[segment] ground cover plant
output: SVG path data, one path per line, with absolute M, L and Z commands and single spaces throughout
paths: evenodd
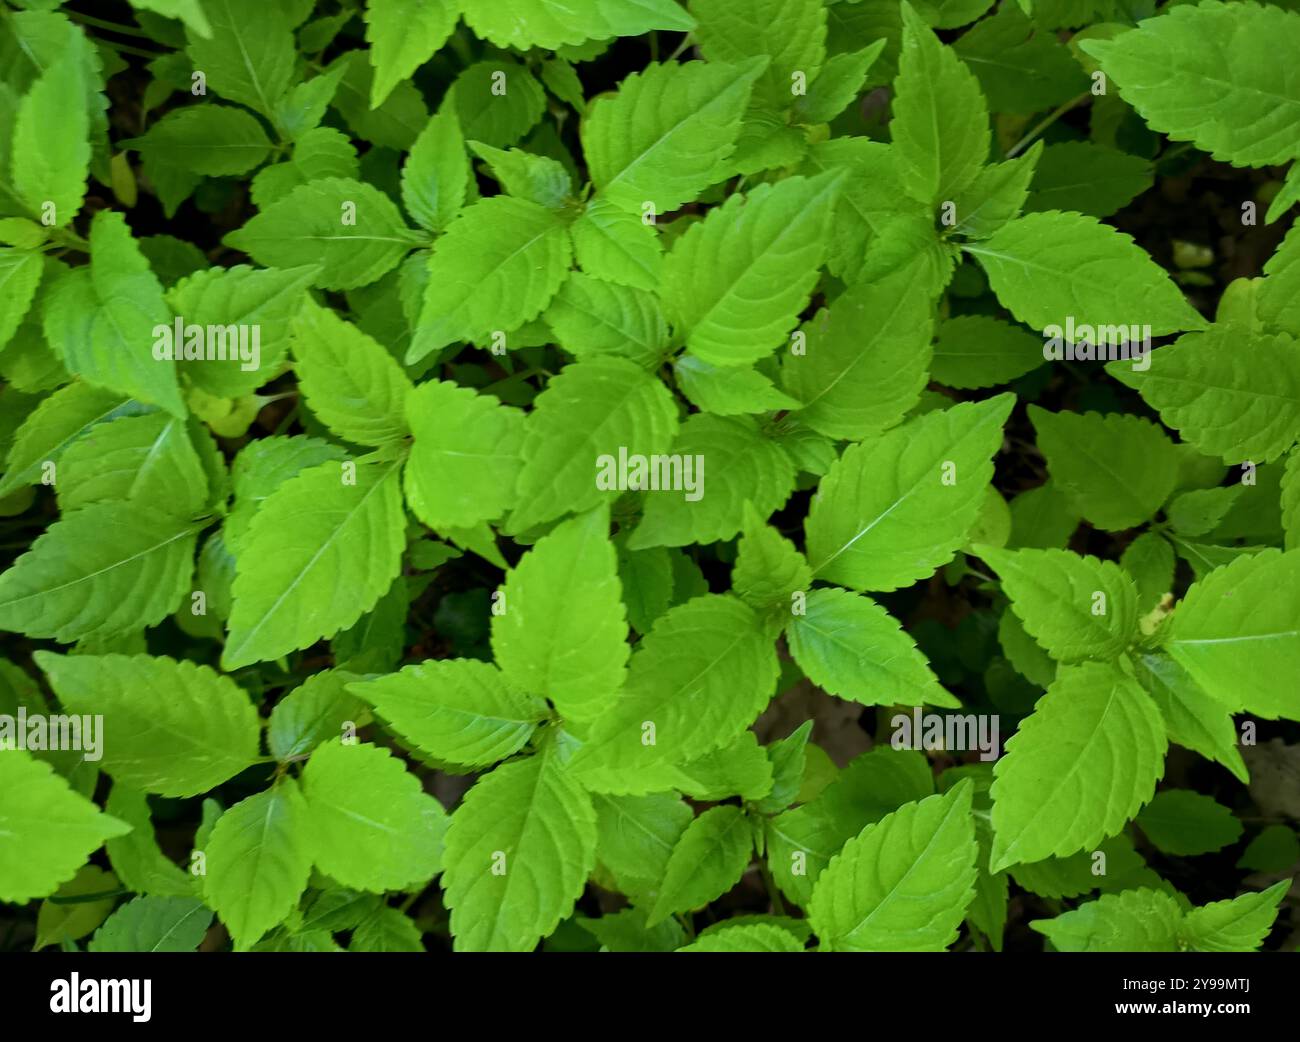
M 1295 950 L 1300 923 L 1290 888 L 1300 849 L 1300 233 L 1290 231 L 1300 190 L 1300 12 L 1256 2 L 1112 0 L 138 0 L 129 3 L 0 2 L 0 631 L 0 947 L 9 950 L 572 951 Z

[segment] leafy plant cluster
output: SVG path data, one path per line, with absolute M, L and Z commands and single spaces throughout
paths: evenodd
M 0 719 L 103 719 L 99 755 L 30 740 L 0 752 L 0 933 L 7 948 L 272 950 L 1218 950 L 1294 947 L 1300 783 L 1300 232 L 1284 234 L 1300 192 L 1300 13 L 1247 0 L 688 0 L 133 0 L 129 3 L 0 3 L 0 508 L 5 568 L 0 576 Z M 1154 338 L 1150 355 L 1050 354 L 1050 332 L 1084 324 Z M 994 729 L 989 749 L 951 738 L 955 725 Z

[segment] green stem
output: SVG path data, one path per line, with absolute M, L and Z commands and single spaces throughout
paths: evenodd
M 693 43 L 691 35 L 688 33 L 683 39 L 681 43 L 667 59 L 665 63 L 670 63 L 676 60 L 683 53 L 687 50 L 689 46 Z
M 116 888 L 111 890 L 66 897 L 61 897 L 54 895 L 49 896 L 46 900 L 53 904 L 64 905 L 95 902 L 105 900 L 132 893 L 134 892 L 125 888 Z
M 77 22 L 123 35 L 152 40 L 147 32 L 139 28 L 109 21 L 74 11 L 63 11 L 69 18 Z
M 90 245 L 88 241 L 69 229 L 53 229 L 50 234 L 51 240 L 64 246 L 89 254 L 90 250 Z
M 764 858 L 758 862 L 760 872 L 772 907 L 773 914 L 783 916 L 787 913 L 779 890 Z
M 162 56 L 162 52 L 148 50 L 130 45 L 109 40 L 102 38 L 96 38 L 96 42 L 101 43 L 110 48 L 123 53 L 139 56 L 152 60 Z
M 1090 92 L 1085 92 L 1065 102 L 1050 113 L 1009 149 L 1006 154 L 1007 159 L 1013 158 L 1031 144 L 1040 134 L 1070 111 L 1087 100 L 1091 96 Z

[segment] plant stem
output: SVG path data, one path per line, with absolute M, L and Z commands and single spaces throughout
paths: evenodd
M 51 904 L 66 905 L 97 902 L 131 893 L 133 891 L 123 888 L 117 888 L 111 890 L 79 895 L 63 897 L 52 895 L 46 898 Z
M 787 913 L 779 890 L 765 860 L 761 858 L 758 862 L 760 874 L 765 886 L 772 908 L 773 914 L 783 916 Z
M 109 21 L 74 11 L 64 11 L 63 13 L 73 20 L 97 28 L 123 35 L 152 40 L 148 33 L 139 28 Z
M 88 241 L 69 229 L 58 228 L 51 230 L 50 235 L 51 242 L 68 249 L 73 249 L 83 253 L 90 254 L 90 245 Z
M 1009 149 L 1006 154 L 1007 159 L 1013 158 L 1031 144 L 1040 134 L 1070 111 L 1091 97 L 1090 92 L 1085 92 L 1065 102 L 1050 113 Z
M 692 36 L 688 33 L 683 39 L 681 43 L 667 59 L 665 63 L 670 63 L 674 61 L 692 45 Z

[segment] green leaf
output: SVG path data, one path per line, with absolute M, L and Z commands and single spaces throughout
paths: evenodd
M 1014 547 L 1065 548 L 1081 521 L 1065 495 L 1050 481 L 1017 495 L 1011 504 L 1013 532 L 1008 545 Z
M 1038 862 L 1015 866 L 1010 873 L 1018 885 L 1040 896 L 1055 900 L 1078 897 L 1099 889 L 1105 892 L 1117 892 L 1152 883 L 1151 874 L 1126 832 L 1098 844 L 1096 851 L 1081 851 L 1066 858 L 1051 858 Z
M 773 925 L 757 923 L 752 925 L 742 925 L 726 927 L 705 935 L 687 945 L 676 950 L 682 952 L 804 952 L 804 944 L 788 931 Z
M 936 296 L 953 274 L 953 254 L 950 246 L 939 239 L 935 227 L 935 217 L 926 204 L 909 197 L 894 147 L 864 138 L 841 138 L 811 145 L 802 173 L 842 170 L 846 173 L 835 212 L 827 255 L 827 270 L 848 283 L 870 282 L 916 263 L 917 274 Z
M 744 730 L 727 744 L 677 767 L 674 787 L 694 800 L 716 802 L 735 796 L 748 800 L 759 800 L 771 793 L 774 781 L 771 763 L 752 730 Z
M 1040 338 L 1011 323 L 981 315 L 963 315 L 946 320 L 939 325 L 930 370 L 931 379 L 950 387 L 961 389 L 991 387 L 1009 382 L 1039 367 L 1044 361 L 1043 344 Z
M 1118 380 L 1138 390 L 1165 422 L 1201 452 L 1234 463 L 1245 461 L 1268 462 L 1278 458 L 1300 437 L 1300 348 L 1288 334 L 1270 335 L 1233 326 L 1216 325 L 1204 332 L 1188 334 L 1151 356 L 1150 368 L 1139 372 L 1117 362 L 1107 368 Z
M 19 905 L 54 892 L 109 838 L 127 833 L 131 826 L 102 812 L 89 800 L 73 791 L 48 763 L 32 758 L 27 752 L 10 749 L 0 755 L 0 901 Z
M 1300 46 L 1300 15 L 1271 6 L 1253 5 L 1243 8 L 1225 3 L 1211 2 L 1170 8 L 1160 17 L 1145 20 L 1138 28 L 1110 40 L 1090 39 L 1080 45 L 1085 52 L 1098 60 L 1105 74 L 1117 81 L 1121 97 L 1134 107 L 1152 129 L 1178 141 L 1188 141 L 1220 160 L 1242 166 L 1266 166 L 1284 162 L 1297 154 L 1296 134 L 1300 127 L 1300 88 L 1272 74 L 1271 54 Z
M 772 768 L 773 780 L 771 793 L 755 802 L 755 809 L 761 813 L 772 814 L 784 810 L 799 797 L 808 763 L 807 746 L 814 721 L 807 720 L 785 738 L 771 743 L 765 749 Z
M 146 10 L 183 21 L 186 27 L 202 37 L 211 37 L 212 29 L 203 11 L 199 0 L 130 0 L 132 7 L 138 10 Z
M 1280 872 L 1288 870 L 1300 860 L 1300 838 L 1293 829 L 1285 825 L 1276 824 L 1267 826 L 1252 839 L 1236 863 L 1236 867 L 1265 872 Z
M 73 382 L 45 398 L 23 421 L 15 432 L 8 452 L 4 477 L 0 482 L 0 496 L 6 496 L 16 489 L 41 480 L 43 464 L 47 462 L 57 463 L 65 449 L 97 424 L 138 410 L 124 395 L 102 390 L 81 382 Z
M 143 415 L 125 416 L 97 425 L 69 447 L 61 460 L 58 490 L 60 509 L 66 513 L 97 502 L 133 500 L 154 508 L 163 503 L 167 512 L 185 517 L 198 512 L 208 503 L 208 480 L 185 423 L 166 413 L 155 412 Z
M 927 24 L 936 28 L 950 29 L 960 27 L 976 20 L 993 5 L 988 0 L 921 0 L 915 7 Z
M 1085 141 L 1048 144 L 1039 159 L 1025 207 L 1027 211 L 1065 210 L 1078 212 L 1096 217 L 1107 217 L 1121 209 L 1151 187 L 1154 178 L 1150 160 Z
M 305 140 L 319 126 L 340 85 L 345 69 L 341 66 L 335 66 L 329 71 L 303 81 L 287 92 L 277 102 L 273 121 L 283 127 L 285 134 L 295 141 Z
M 617 36 L 638 36 L 654 30 L 689 31 L 695 23 L 673 0 L 604 0 L 599 5 L 574 6 L 554 0 L 502 0 L 491 5 L 467 4 L 464 12 L 467 24 L 479 36 L 502 48 L 512 47 L 523 51 L 533 47 L 551 50 L 592 40 L 602 40 Z
M 695 820 L 689 805 L 674 793 L 661 793 L 645 796 L 615 796 L 596 794 L 592 796 L 597 815 L 597 856 L 599 863 L 612 873 L 620 889 L 638 902 L 657 893 L 673 850 L 686 827 Z
M 335 178 L 355 181 L 359 175 L 360 165 L 355 149 L 345 134 L 331 127 L 318 127 L 305 132 L 294 142 L 288 162 L 281 162 L 265 167 L 255 175 L 250 185 L 250 196 L 259 209 L 266 209 L 282 200 L 298 187 L 314 181 Z
M 692 0 L 691 11 L 699 23 L 693 35 L 703 56 L 710 62 L 739 62 L 766 55 L 771 61 L 754 87 L 754 101 L 780 112 L 788 108 L 804 93 L 796 88 L 795 75 L 801 76 L 804 85 L 814 82 L 826 57 L 827 16 L 824 5 L 818 0 L 752 0 L 744 5 L 722 0 Z
M 454 111 L 443 111 L 432 117 L 416 139 L 402 167 L 401 180 L 401 196 L 407 211 L 422 227 L 434 231 L 444 231 L 465 204 L 471 173 L 470 165 L 460 127 Z
M 179 369 L 197 388 L 219 397 L 234 398 L 250 393 L 271 379 L 287 356 L 292 320 L 307 297 L 307 288 L 320 272 L 316 264 L 284 269 L 255 269 L 244 264 L 228 268 L 214 268 L 198 271 L 180 280 L 167 293 L 167 302 L 186 325 L 217 326 L 228 332 L 231 326 L 256 329 L 256 351 L 249 350 L 247 359 L 231 343 L 225 364 L 213 364 L 207 360 L 183 363 Z
M 629 651 L 626 620 L 614 546 L 610 540 L 608 512 L 602 507 L 566 521 L 539 540 L 507 575 L 503 589 L 504 611 L 492 617 L 492 648 L 506 680 L 526 693 L 549 699 L 563 718 L 572 722 L 593 719 L 614 702 L 623 685 Z
M 920 201 L 931 204 L 951 200 L 974 179 L 987 159 L 990 142 L 987 110 L 977 80 L 953 50 L 942 44 L 910 5 L 903 7 L 903 32 L 890 133 L 906 187 Z
M 1044 31 L 1024 14 L 1018 4 L 1004 5 L 966 31 L 952 47 L 976 75 L 992 112 L 1028 117 L 1063 104 L 1089 89 L 1091 84 L 1071 50 L 1061 43 L 1058 34 Z
M 522 411 L 501 405 L 494 397 L 446 381 L 430 380 L 413 389 L 407 396 L 405 414 L 414 438 L 404 472 L 404 486 L 411 511 L 434 530 L 471 527 L 483 521 L 496 521 L 516 503 L 515 486 L 520 469 L 526 419 Z
M 986 240 L 962 246 L 981 263 L 1000 302 L 1022 323 L 1059 337 L 1069 321 L 1112 329 L 1128 334 L 1130 343 L 1141 338 L 1140 330 L 1149 325 L 1151 336 L 1205 327 L 1206 323 L 1192 308 L 1165 272 L 1127 235 L 1082 214 L 1052 211 L 1028 214 L 1006 224 Z
M 1141 654 L 1134 659 L 1135 676 L 1157 705 L 1165 721 L 1170 740 L 1222 764 L 1244 783 L 1250 781 L 1247 768 L 1237 747 L 1238 736 L 1230 708 L 1204 692 L 1175 660 L 1164 654 Z
M 977 847 L 971 809 L 972 785 L 960 784 L 946 794 L 903 805 L 847 842 L 817 879 L 809 906 L 809 919 L 824 951 L 943 951 L 956 939 L 965 911 L 974 895 Z
M 752 828 L 743 809 L 736 806 L 718 806 L 706 811 L 691 821 L 678 840 L 668 861 L 658 898 L 647 920 L 649 926 L 677 913 L 707 905 L 739 882 L 753 852 Z
M 1002 427 L 1014 403 L 1014 395 L 1004 394 L 980 403 L 965 403 L 921 416 L 889 432 L 849 447 L 822 480 L 806 521 L 807 555 L 815 576 L 861 591 L 896 589 L 930 575 L 936 567 L 950 561 L 974 523 L 993 472 L 991 458 L 1002 442 Z
M 155 504 L 104 501 L 73 512 L 52 524 L 0 578 L 0 629 L 69 642 L 88 636 L 107 636 L 154 626 L 173 611 L 190 587 L 197 536 L 204 524 L 160 514 Z
M 571 912 L 595 864 L 597 843 L 596 815 L 589 795 L 572 779 L 559 760 L 559 750 L 552 742 L 539 754 L 498 767 L 475 784 L 451 818 L 447 841 L 444 899 L 451 912 L 451 930 L 457 951 L 529 951 Z
M 587 919 L 579 915 L 574 917 L 574 922 L 598 941 L 602 951 L 617 952 L 668 952 L 676 950 L 685 940 L 685 932 L 677 919 L 666 919 L 653 929 L 645 926 L 646 912 L 640 908 L 630 907 L 618 913 L 604 915 L 597 919 Z
M 750 502 L 765 517 L 781 507 L 795 488 L 795 469 L 784 450 L 764 433 L 756 421 L 747 417 L 720 417 L 701 412 L 687 418 L 671 448 L 671 456 L 681 460 L 680 475 L 675 466 L 651 471 L 642 521 L 628 541 L 629 549 L 640 549 L 657 545 L 681 546 L 730 539 L 743 527 L 745 502 Z M 706 486 L 705 463 L 711 476 Z
M 540 156 L 518 149 L 501 150 L 477 141 L 469 143 L 472 151 L 486 162 L 492 175 L 507 194 L 557 210 L 563 208 L 571 198 L 572 182 L 568 171 L 562 163 L 547 156 Z
M 1135 580 L 1138 596 L 1137 607 L 1140 616 L 1152 611 L 1173 588 L 1176 563 L 1174 552 L 1168 541 L 1155 532 L 1144 532 L 1124 549 L 1119 565 Z
M 265 500 L 286 481 L 301 472 L 329 461 L 343 461 L 347 454 L 339 447 L 319 439 L 303 436 L 288 437 L 274 436 L 249 442 L 237 455 L 232 470 L 235 503 L 223 523 L 222 532 L 227 545 L 233 550 L 237 550 L 253 518 Z
M 626 212 L 603 198 L 592 198 L 570 228 L 576 262 L 584 273 L 607 281 L 643 290 L 657 290 L 660 283 L 663 259 L 663 247 L 652 225 L 646 223 L 640 215 Z
M 518 505 L 510 516 L 507 532 L 519 532 L 570 513 L 584 511 L 624 490 L 603 490 L 595 479 L 620 459 L 620 455 L 650 457 L 666 452 L 677 431 L 677 411 L 670 394 L 661 382 L 627 360 L 602 357 L 566 366 L 535 400 L 533 411 L 527 416 L 522 454 L 524 461 L 517 488 Z
M 269 118 L 274 112 L 275 104 L 291 84 L 295 71 L 296 55 L 289 17 L 283 5 L 270 5 L 257 0 L 203 0 L 203 7 L 211 32 L 206 34 L 196 23 L 189 26 L 187 51 L 195 70 L 204 72 L 208 88 L 226 99 L 245 104 Z
M 1215 902 L 1192 909 L 1184 917 L 1181 930 L 1182 941 L 1192 950 L 1215 952 L 1248 952 L 1257 950 L 1276 920 L 1280 903 L 1285 897 L 1292 883 L 1292 879 L 1285 879 L 1260 892 L 1242 894 L 1234 899 Z
M 594 100 L 581 126 L 581 139 L 592 182 L 602 196 L 624 209 L 641 212 L 648 202 L 655 214 L 667 213 L 698 197 L 701 191 L 728 175 L 727 163 L 740 132 L 741 120 L 754 82 L 767 63 L 761 58 L 736 65 L 698 62 L 654 64 L 626 77 L 613 95 Z
M 302 784 L 308 810 L 305 824 L 312 839 L 313 859 L 319 870 L 345 887 L 376 892 L 404 889 L 426 882 L 441 869 L 447 815 L 437 800 L 422 791 L 420 781 L 386 750 L 366 743 L 346 745 L 335 739 L 316 748 L 302 773 Z
M 1217 568 L 1190 587 L 1171 620 L 1164 647 L 1200 687 L 1231 710 L 1243 710 L 1266 719 L 1300 719 L 1300 697 L 1291 679 L 1300 662 L 1300 551 L 1263 550 L 1259 553 L 1241 556 L 1225 567 Z M 1243 685 L 1242 675 L 1250 675 L 1250 683 Z
M 1297 305 L 1297 291 L 1300 287 L 1300 224 L 1293 223 L 1285 238 L 1264 266 L 1264 280 L 1258 285 L 1256 304 L 1259 319 L 1269 332 L 1284 332 L 1300 337 L 1300 309 Z
M 366 30 L 365 37 L 370 46 L 370 61 L 375 70 L 370 99 L 371 108 L 379 108 L 397 84 L 407 79 L 446 43 L 456 25 L 460 12 L 460 0 L 367 0 L 365 11 Z
M 18 197 L 30 213 L 57 228 L 71 223 L 81 208 L 86 192 L 91 155 L 89 114 L 84 100 L 89 76 L 80 38 L 79 45 L 46 67 L 19 103 L 12 125 L 12 181 Z
M 59 655 L 42 651 L 33 656 L 65 708 L 75 714 L 103 715 L 102 769 L 116 780 L 146 792 L 179 797 L 207 792 L 249 767 L 258 756 L 260 731 L 257 714 L 246 692 L 228 678 L 188 661 L 145 655 Z
M 223 813 L 213 830 L 206 849 L 205 899 L 228 929 L 238 950 L 245 950 L 292 913 L 307 885 L 312 863 L 310 820 L 307 805 L 294 778 L 281 778 L 269 789 L 244 799 Z
M 813 885 L 832 857 L 866 825 L 875 822 L 906 803 L 924 798 L 936 791 L 931 766 L 920 752 L 880 745 L 857 757 L 808 802 L 771 819 L 767 831 L 768 863 L 783 893 L 805 908 L 811 897 Z M 809 746 L 809 761 L 814 763 L 816 746 Z
M 1171 499 L 1166 508 L 1166 516 L 1174 531 L 1184 537 L 1208 536 L 1223 520 L 1247 486 L 1238 485 L 1205 489 L 1196 489 L 1179 494 Z
M 111 894 L 119 888 L 119 882 L 113 874 L 93 865 L 84 865 L 72 879 L 63 885 L 38 908 L 36 923 L 36 938 L 33 944 L 33 952 L 56 944 L 65 948 L 97 928 L 113 909 L 114 899 L 96 895 Z
M 1300 548 L 1300 453 L 1290 453 L 1287 458 L 1285 470 L 1281 483 L 1281 505 L 1284 534 L 1284 549 L 1289 550 Z
M 761 185 L 745 195 L 734 195 L 685 232 L 665 259 L 661 297 L 679 335 L 693 354 L 707 362 L 724 366 L 751 363 L 769 354 L 786 341 L 817 280 L 817 271 L 825 257 L 833 208 L 842 175 L 835 171 L 813 178 L 791 177 L 775 185 Z
M 466 207 L 438 240 L 431 254 L 421 320 L 406 359 L 409 365 L 433 351 L 460 340 L 484 344 L 495 334 L 506 334 L 537 317 L 546 308 L 568 273 L 572 251 L 561 215 L 528 200 L 496 195 Z
M 271 712 L 268 728 L 268 745 L 271 753 L 282 762 L 306 757 L 318 744 L 345 733 L 349 725 L 356 726 L 366 707 L 349 689 L 350 683 L 360 680 L 360 675 L 344 670 L 332 669 L 313 674 L 277 702 Z
M 1187 789 L 1170 789 L 1158 793 L 1135 819 L 1150 842 L 1163 853 L 1178 856 L 1191 856 L 1213 852 L 1235 843 L 1242 835 L 1243 827 L 1231 810 L 1211 798 Z
M 194 952 L 202 942 L 213 919 L 213 912 L 197 899 L 177 896 L 139 896 L 119 907 L 96 932 L 88 946 L 90 952 Z
M 793 121 L 806 124 L 828 123 L 846 109 L 863 89 L 868 73 L 885 48 L 888 40 L 880 39 L 863 49 L 831 56 L 825 61 L 821 70 L 808 87 L 807 94 L 796 98 L 792 114 Z
M 1138 599 L 1133 581 L 1115 563 L 1056 549 L 1026 549 L 1009 551 L 977 546 L 974 551 L 996 570 L 1013 609 L 1030 635 L 1055 659 L 1066 664 L 1089 659 L 1115 659 L 1138 637 Z
M 432 660 L 405 667 L 395 674 L 349 685 L 350 692 L 374 706 L 376 711 L 399 735 L 433 758 L 469 769 L 493 764 L 522 749 L 549 713 L 544 699 L 515 690 L 496 666 L 469 659 Z
M 89 383 L 159 406 L 178 416 L 185 416 L 174 365 L 162 364 L 152 354 L 159 326 L 168 326 L 171 318 L 161 286 L 121 215 L 105 209 L 94 216 L 90 232 L 90 266 L 69 271 L 52 286 L 45 307 L 45 334 L 70 372 L 80 375 Z
M 1009 605 L 1002 613 L 998 628 L 998 639 L 1003 652 L 1014 669 L 1036 686 L 1045 689 L 1055 679 L 1058 665 L 1026 631 Z
M 123 142 L 122 146 L 133 148 L 170 166 L 208 176 L 227 176 L 247 173 L 265 160 L 271 152 L 272 144 L 255 118 L 243 110 L 225 106 L 201 104 L 174 110 L 152 125 L 145 135 Z
M 596 791 L 639 793 L 661 791 L 665 766 L 684 764 L 729 743 L 757 717 L 774 693 L 779 667 L 771 641 L 753 610 L 733 597 L 707 594 L 672 608 L 659 618 L 633 654 L 623 694 L 592 725 L 590 741 L 574 756 L 573 768 L 587 786 Z
M 830 693 L 868 705 L 936 705 L 957 708 L 961 704 L 940 686 L 925 657 L 894 617 L 868 598 L 839 589 L 819 589 L 809 592 L 803 613 L 793 612 L 785 626 L 791 654 L 810 680 Z
M 230 669 L 275 658 L 345 630 L 376 604 L 400 570 L 405 524 L 397 463 L 326 463 L 306 470 L 280 485 L 255 514 L 238 551 L 228 638 L 223 654 L 223 668 Z
M 138 893 L 167 897 L 191 897 L 196 894 L 198 880 L 165 856 L 159 845 L 151 815 L 151 808 L 145 793 L 115 781 L 105 806 L 105 811 L 113 817 L 130 825 L 132 830 L 125 835 L 109 839 L 105 845 L 110 863 L 123 885 Z
M 320 420 L 340 437 L 358 444 L 381 446 L 404 439 L 410 432 L 406 417 L 407 394 L 414 388 L 394 358 L 376 342 L 328 308 L 306 301 L 291 322 L 295 371 L 309 407 Z
M 732 574 L 732 590 L 737 596 L 758 610 L 774 607 L 792 607 L 791 594 L 808 589 L 812 581 L 811 571 L 802 555 L 789 540 L 764 522 L 762 514 L 746 503 L 742 536 L 738 541 L 736 559 Z
M 742 367 L 717 367 L 687 353 L 675 358 L 673 366 L 678 385 L 684 395 L 703 411 L 722 416 L 728 416 L 797 409 L 801 403 L 776 388 L 768 377 L 755 369 Z
M 540 120 L 546 108 L 545 90 L 525 65 L 509 59 L 478 62 L 460 73 L 442 102 L 442 111 L 454 111 L 465 137 L 500 148 L 515 144 Z M 393 147 L 408 147 L 404 144 L 394 143 Z
M 804 404 L 794 415 L 801 423 L 832 438 L 857 440 L 896 425 L 916 403 L 928 379 L 932 327 L 933 299 L 928 287 L 908 269 L 880 281 L 852 286 L 803 327 L 803 351 L 786 354 L 782 367 L 782 383 L 787 392 Z
M 629 623 L 639 635 L 648 632 L 654 621 L 672 604 L 674 588 L 674 563 L 673 552 L 661 547 L 638 551 L 627 551 L 624 543 L 620 548 L 619 573 Z
M 329 177 L 303 184 L 265 208 L 241 228 L 224 236 L 224 244 L 245 252 L 262 265 L 288 268 L 310 264 L 322 265 L 313 285 L 323 289 L 344 290 L 370 284 L 395 267 L 419 239 L 407 228 L 397 207 L 387 195 L 367 183 L 345 178 Z
M 348 947 L 349 952 L 402 952 L 415 953 L 424 951 L 419 927 L 408 915 L 396 908 L 384 907 L 360 924 L 354 931 Z
M 1034 174 L 1042 149 L 1041 143 L 1035 143 L 1030 149 L 1015 159 L 983 167 L 972 181 L 958 193 L 953 201 L 952 216 L 956 220 L 955 231 L 973 239 L 987 238 L 1016 217 L 1024 207 L 1030 181 Z
M 18 329 L 31 306 L 43 273 L 43 262 L 40 253 L 7 248 L 0 250 L 0 289 L 4 295 L 0 304 L 0 348 L 9 343 Z
M 991 868 L 996 872 L 1013 865 L 1094 848 L 1099 841 L 1116 833 L 1150 799 L 1162 771 L 1166 744 L 1164 723 L 1152 701 L 1133 679 L 1110 664 L 1087 663 L 1063 668 L 1029 717 L 1025 718 L 994 767 L 992 823 L 995 831 Z
M 545 313 L 545 321 L 555 333 L 556 342 L 567 351 L 580 359 L 614 355 L 627 358 L 648 369 L 658 365 L 665 354 L 668 344 L 668 328 L 658 299 L 653 293 L 576 272 L 565 280 Z
M 1175 899 L 1163 891 L 1142 888 L 1104 896 L 1049 920 L 1037 920 L 1030 923 L 1031 928 L 1045 935 L 1058 951 L 1095 952 L 1170 952 L 1178 950 L 1178 935 L 1182 919 L 1182 910 Z
M 1031 404 L 1027 411 L 1037 433 L 1038 446 L 1046 458 L 1053 483 L 1067 495 L 1075 509 L 1094 526 L 1113 532 L 1131 528 L 1151 519 L 1172 493 L 1177 475 L 1177 458 L 1174 444 L 1158 426 L 1140 417 L 1116 413 L 1109 414 L 1060 412 L 1054 414 Z

